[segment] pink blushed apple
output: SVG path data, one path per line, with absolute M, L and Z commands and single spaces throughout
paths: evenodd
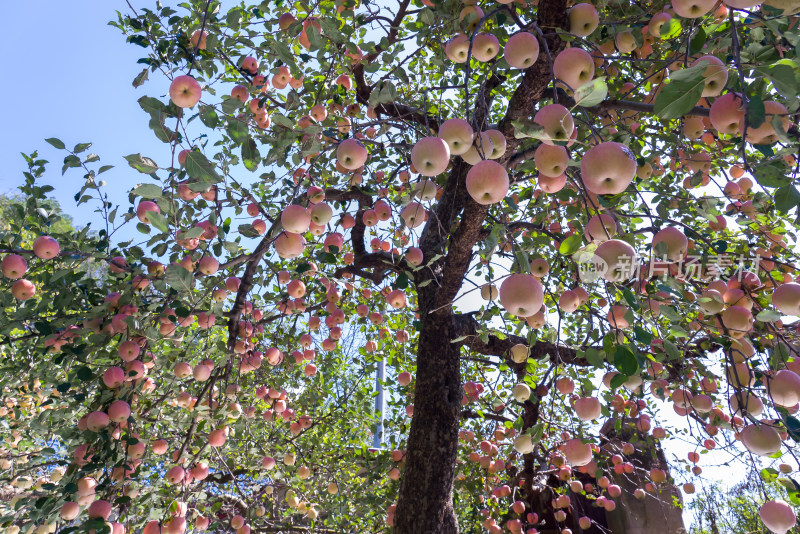
M 487 205 L 499 202 L 506 196 L 509 188 L 509 181 L 508 174 L 504 167 L 495 161 L 489 160 L 483 160 L 476 164 L 468 171 L 466 179 L 466 187 L 469 194 L 478 204 Z
M 597 194 L 618 194 L 623 192 L 633 180 L 637 169 L 637 163 L 633 154 L 626 146 L 616 142 L 604 142 L 589 148 L 581 160 L 581 175 L 584 185 L 589 192 Z
M 60 247 L 57 241 L 53 238 L 49 236 L 40 236 L 33 241 L 33 248 L 34 254 L 41 259 L 51 259 L 57 256 L 60 251 Z
M 27 279 L 19 279 L 12 284 L 11 288 L 11 292 L 15 299 L 23 301 L 32 298 L 36 293 L 35 285 Z
M 446 142 L 450 150 L 450 155 L 460 155 L 466 152 L 472 145 L 474 137 L 474 132 L 472 127 L 465 119 L 455 118 L 446 121 L 441 124 L 437 135 Z
M 593 33 L 599 24 L 599 16 L 596 8 L 591 3 L 579 3 L 570 8 L 568 12 L 569 23 L 570 23 L 569 29 L 571 33 L 580 37 L 585 37 Z
M 571 89 L 574 90 L 592 80 L 595 71 L 594 60 L 584 49 L 572 47 L 562 51 L 556 57 L 553 64 L 553 74 Z
M 350 138 L 341 142 L 337 148 L 337 162 L 343 167 L 348 170 L 356 170 L 365 164 L 368 154 L 366 149 L 359 139 Z
M 0 264 L 0 272 L 7 278 L 14 280 L 21 278 L 27 271 L 27 262 L 22 256 L 15 254 L 9 254 L 5 256 Z
M 534 64 L 538 59 L 540 48 L 538 40 L 534 34 L 527 32 L 520 32 L 510 37 L 507 41 L 503 53 L 507 63 L 513 68 L 522 69 L 526 69 Z
M 174 78 L 169 89 L 170 98 L 175 105 L 182 108 L 190 108 L 197 104 L 202 96 L 202 92 L 200 84 L 192 76 L 186 75 L 182 75 Z
M 544 133 L 541 139 L 543 143 L 552 145 L 557 142 L 566 143 L 570 138 L 574 130 L 574 123 L 573 118 L 569 110 L 565 107 L 559 104 L 549 104 L 538 110 L 534 117 L 534 122 L 543 127 Z
M 136 211 L 137 216 L 139 220 L 143 223 L 147 224 L 151 224 L 150 216 L 148 212 L 154 212 L 158 214 L 162 213 L 159 207 L 154 201 L 141 201 L 138 205 Z
M 528 274 L 512 274 L 504 280 L 500 287 L 499 293 L 500 301 L 503 306 L 509 313 L 522 317 L 527 317 L 536 314 L 542 307 L 544 300 L 544 290 L 542 285 L 536 277 Z
M 420 174 L 427 176 L 435 176 L 445 171 L 449 163 L 450 153 L 448 144 L 442 139 L 438 137 L 426 137 L 419 140 L 414 146 L 411 153 L 411 162 Z

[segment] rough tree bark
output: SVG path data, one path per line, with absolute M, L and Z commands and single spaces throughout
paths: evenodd
M 414 412 L 407 446 L 406 467 L 401 483 L 395 519 L 395 532 L 399 534 L 457 534 L 459 529 L 452 502 L 453 483 L 457 456 L 459 420 L 461 410 L 460 343 L 451 343 L 464 328 L 463 318 L 455 314 L 452 305 L 471 263 L 474 246 L 480 239 L 488 208 L 477 204 L 466 194 L 465 181 L 468 166 L 456 158 L 442 198 L 423 231 L 420 246 L 425 257 L 444 256 L 416 275 L 421 329 L 417 351 L 417 368 L 414 398 Z M 536 64 L 527 70 L 509 103 L 509 108 L 499 126 L 508 139 L 508 151 L 498 162 L 506 164 L 520 143 L 513 135 L 512 120 L 530 115 L 552 79 L 550 65 L 545 49 L 554 55 L 566 45 L 555 35 L 555 28 L 567 28 L 567 0 L 540 0 L 537 12 L 537 23 L 548 40 Z M 483 129 L 494 89 L 505 80 L 494 75 L 483 85 L 474 115 L 475 122 Z M 421 288 L 421 282 L 430 282 Z

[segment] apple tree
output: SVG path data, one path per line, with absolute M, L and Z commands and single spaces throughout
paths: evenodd
M 760 468 L 768 481 L 796 470 L 800 360 L 793 318 L 800 316 L 800 284 L 796 283 L 798 205 L 798 2 L 793 0 L 533 1 L 424 0 L 227 3 L 192 0 L 176 6 L 132 7 L 113 22 L 142 53 L 139 105 L 163 151 L 144 155 L 133 146 L 124 171 L 101 164 L 85 142 L 69 150 L 59 138 L 47 141 L 66 152 L 63 170 L 85 174 L 76 202 L 95 207 L 105 227 L 57 232 L 45 203 L 44 162 L 33 155 L 10 227 L 1 234 L 3 286 L 1 325 L 6 426 L 2 462 L 14 496 L 2 520 L 13 528 L 169 532 L 192 530 L 439 533 L 472 532 L 600 532 L 630 499 L 673 507 L 672 482 L 660 441 L 678 437 L 695 447 L 681 462 L 687 495 L 702 476 L 701 458 L 722 458 Z M 759 509 L 766 528 L 781 534 L 794 526 L 799 487 L 784 476 L 786 494 Z M 381 449 L 367 448 L 382 428 L 372 408 L 372 376 L 385 362 L 388 411 Z M 112 206 L 104 192 L 111 175 L 130 182 L 129 205 Z

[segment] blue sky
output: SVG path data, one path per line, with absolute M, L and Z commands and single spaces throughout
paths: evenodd
M 97 153 L 104 164 L 112 164 L 116 167 L 102 176 L 108 184 L 106 190 L 114 201 L 126 201 L 126 191 L 144 177 L 129 167 L 122 157 L 130 153 L 157 154 L 166 148 L 148 130 L 146 116 L 137 103 L 137 99 L 144 94 L 159 96 L 157 89 L 158 78 L 135 90 L 130 83 L 143 67 L 135 62 L 146 53 L 145 49 L 127 43 L 119 30 L 106 24 L 116 17 L 116 10 L 128 10 L 123 1 L 83 0 L 79 3 L 39 1 L 6 3 L 0 27 L 0 44 L 7 52 L 3 58 L 5 72 L 24 82 L 0 84 L 0 98 L 5 104 L 6 126 L 0 135 L 0 160 L 4 165 L 0 177 L 0 193 L 13 192 L 22 181 L 23 160 L 19 153 L 36 150 L 51 163 L 43 181 L 55 187 L 54 195 L 78 224 L 99 220 L 94 214 L 75 206 L 72 197 L 82 185 L 82 173 L 73 169 L 62 178 L 61 169 L 64 153 L 54 149 L 44 142 L 45 137 L 59 137 L 69 148 L 80 142 L 93 142 L 91 151 Z

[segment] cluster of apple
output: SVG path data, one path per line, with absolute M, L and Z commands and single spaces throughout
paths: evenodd
M 645 482 L 642 487 L 633 489 L 632 495 L 637 499 L 644 499 L 648 493 L 660 493 L 659 485 L 668 481 L 665 470 L 655 467 L 646 472 L 624 459 L 635 454 L 637 448 L 631 443 L 609 443 L 601 448 L 563 432 L 560 436 L 561 443 L 549 456 L 549 468 L 544 472 L 552 473 L 574 494 L 592 500 L 596 506 L 611 512 L 617 507 L 617 500 L 622 496 L 623 489 L 612 481 L 617 478 L 634 474 L 650 481 Z M 468 447 L 468 461 L 478 464 L 487 474 L 487 484 L 500 480 L 499 475 L 508 467 L 514 466 L 515 453 L 528 454 L 533 447 L 529 434 L 518 435 L 515 430 L 498 427 L 493 434 L 493 440 L 485 439 L 477 443 L 478 450 L 472 450 L 476 441 L 475 432 L 468 430 L 460 430 L 459 437 Z M 505 484 L 493 487 L 486 485 L 490 496 L 480 498 L 488 506 L 480 512 L 485 518 L 483 525 L 489 532 L 500 534 L 506 529 L 513 533 L 537 534 L 538 514 L 528 511 L 525 501 L 514 500 L 515 490 Z M 570 495 L 563 493 L 555 497 L 550 504 L 557 521 L 564 522 L 571 505 Z M 508 512 L 515 516 L 500 526 L 490 510 L 500 508 L 500 499 L 513 499 Z M 579 521 L 580 528 L 589 529 L 593 523 L 589 517 L 581 517 Z M 497 457 L 510 448 L 505 440 L 513 440 L 513 447 L 505 461 Z M 608 467 L 601 467 L 598 456 L 607 459 Z M 567 378 L 563 378 L 560 387 L 566 391 L 571 391 L 566 385 Z M 658 439 L 665 437 L 662 429 L 653 435 Z M 604 468 L 613 471 L 613 475 L 602 475 Z M 588 479 L 596 479 L 596 483 L 587 482 Z
M 22 278 L 28 270 L 28 263 L 22 255 L 13 253 L 4 256 L 0 265 L 0 271 L 6 278 L 16 281 L 11 284 L 11 292 L 14 297 L 21 301 L 27 300 L 33 298 L 36 294 L 36 286 L 29 280 Z M 59 243 L 53 238 L 49 236 L 40 236 L 35 239 L 32 245 L 33 254 L 38 258 L 44 260 L 48 260 L 54 258 L 59 255 L 60 251 Z

